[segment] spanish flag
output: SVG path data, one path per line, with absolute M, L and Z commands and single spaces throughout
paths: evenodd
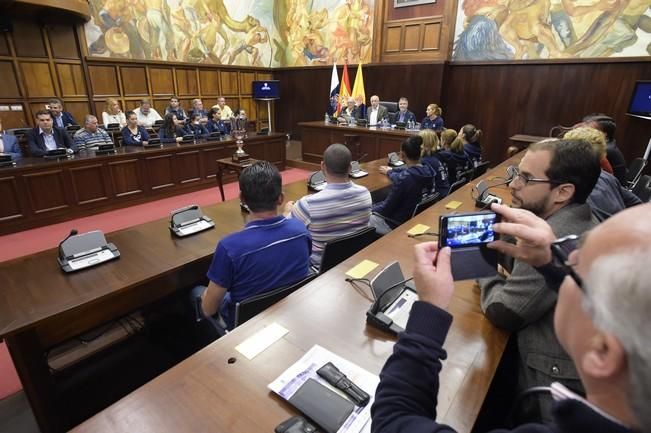
M 339 96 L 340 106 L 342 110 L 347 106 L 347 102 L 351 95 L 349 79 L 347 68 L 347 64 L 344 64 L 341 83 L 340 82 L 340 87 Z
M 357 104 L 358 97 L 361 96 L 361 105 L 359 106 L 362 111 L 362 114 L 365 118 L 366 112 L 365 114 L 366 105 L 365 92 L 363 75 L 362 68 L 362 64 L 359 62 L 352 92 L 353 99 L 354 97 Z

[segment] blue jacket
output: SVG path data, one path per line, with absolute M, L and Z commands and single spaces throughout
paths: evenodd
M 455 433 L 454 427 L 436 423 L 437 396 L 439 389 L 439 373 L 442 367 L 441 361 L 446 359 L 447 355 L 443 345 L 453 318 L 449 313 L 425 302 L 417 301 L 412 307 L 405 331 L 400 334 L 392 354 L 387 361 L 380 375 L 380 382 L 376 390 L 375 400 L 371 409 L 372 422 L 371 429 L 373 433 L 405 432 L 416 433 Z M 554 425 L 538 424 L 524 424 L 513 430 L 494 430 L 493 433 L 574 433 L 581 432 L 604 433 L 632 433 L 632 431 L 598 412 L 582 400 L 567 398 L 555 402 L 552 411 Z
M 168 136 L 164 128 L 161 128 L 158 133 L 161 143 L 172 143 L 176 142 L 176 137 L 181 137 L 185 136 L 183 128 L 179 126 L 175 126 L 175 130 L 174 133 Z
M 464 151 L 469 158 L 473 163 L 475 165 L 481 161 L 481 146 L 479 142 L 471 143 L 464 144 Z
M 142 141 L 149 141 L 150 137 L 145 127 L 138 125 L 137 128 L 139 136 L 134 137 L 129 128 L 125 126 L 121 131 L 122 135 L 122 145 L 127 146 L 142 146 Z
M 70 125 L 78 125 L 78 123 L 74 118 L 71 113 L 63 111 L 61 113 L 61 117 L 63 124 L 63 128 L 64 128 Z M 58 124 L 57 119 L 53 117 L 53 125 L 59 127 L 60 127 Z
M 432 129 L 436 131 L 440 131 L 444 129 L 444 121 L 442 117 L 438 116 L 433 120 L 429 117 L 425 117 L 421 122 L 421 129 Z
M 630 191 L 626 189 L 621 185 L 616 177 L 607 172 L 602 170 L 596 184 L 588 198 L 587 201 L 591 208 L 593 213 L 599 221 L 603 221 L 618 212 L 626 208 L 643 203 L 638 197 Z
M 197 125 L 193 124 L 188 124 L 183 129 L 185 134 L 188 135 L 194 135 L 195 138 L 201 138 L 205 137 L 210 134 L 209 133 L 209 132 L 204 125 L 200 124 Z
M 450 188 L 449 175 L 448 177 L 447 167 L 435 155 L 426 156 L 421 158 L 421 162 L 422 164 L 430 166 L 435 175 L 434 180 L 434 190 L 439 193 L 441 197 L 445 197 L 448 193 Z
M 43 156 L 48 152 L 43 137 L 39 132 L 39 126 L 30 130 L 27 134 L 28 145 L 31 156 Z M 56 144 L 60 148 L 64 147 L 76 150 L 76 146 L 74 146 L 72 139 L 64 129 L 53 127 L 53 133 Z
M 393 228 L 411 218 L 413 211 L 423 195 L 428 194 L 432 191 L 435 175 L 429 165 L 416 165 L 403 169 L 389 172 L 388 174 L 392 182 L 392 186 L 388 196 L 384 201 L 374 204 L 372 211 L 381 215 L 389 219 L 388 225 Z
M 22 153 L 17 139 L 14 135 L 10 134 L 0 134 L 0 138 L 2 138 L 4 150 L 3 153 L 11 155 L 13 159 L 17 159 L 22 157 Z
M 209 133 L 218 132 L 224 134 L 228 133 L 226 124 L 220 119 L 218 120 L 212 120 L 212 119 L 207 122 L 206 127 Z
M 458 180 L 458 174 L 470 169 L 473 165 L 466 153 L 456 153 L 449 150 L 442 150 L 434 154 L 447 168 L 449 183 L 452 184 Z
M 404 119 L 403 122 L 406 123 L 410 121 L 412 121 L 416 122 L 415 116 L 413 112 L 407 110 L 404 115 Z M 395 121 L 396 123 L 400 121 L 400 117 L 402 113 L 401 111 L 397 111 L 395 114 Z

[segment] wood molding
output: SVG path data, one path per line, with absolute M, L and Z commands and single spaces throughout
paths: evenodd
M 444 16 L 434 16 L 423 18 L 415 18 L 387 21 L 383 25 L 383 33 L 381 61 L 411 62 L 417 60 L 444 60 L 447 55 L 447 39 L 444 35 L 443 30 Z

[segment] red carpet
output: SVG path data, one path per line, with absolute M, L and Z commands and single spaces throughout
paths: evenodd
M 104 213 L 3 236 L 0 236 L 0 262 L 12 259 L 55 247 L 73 228 L 81 232 L 98 229 L 106 233 L 119 230 L 169 216 L 170 211 L 191 204 L 197 204 L 201 206 L 207 206 L 221 201 L 218 188 L 214 187 L 190 193 Z M 0 399 L 12 394 L 21 389 L 21 385 L 4 342 L 0 344 Z M 283 184 L 287 184 L 300 180 L 306 180 L 310 172 L 295 168 L 290 168 L 282 172 Z M 238 186 L 236 182 L 224 185 L 225 196 L 227 200 L 235 198 L 240 194 Z

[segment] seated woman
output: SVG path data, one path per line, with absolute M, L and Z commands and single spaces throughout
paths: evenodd
M 446 130 L 442 132 L 442 150 L 435 155 L 442 161 L 447 168 L 449 183 L 452 184 L 458 180 L 458 174 L 473 168 L 473 163 L 464 151 L 464 145 L 462 140 L 457 136 L 456 132 L 448 133 L 452 130 Z M 451 142 L 450 137 L 455 137 Z
M 106 111 L 102 112 L 102 120 L 105 128 L 110 124 L 119 124 L 120 128 L 126 126 L 126 118 L 119 105 L 119 102 L 114 98 L 108 98 L 106 101 Z
M 424 129 L 419 132 L 420 137 L 422 138 L 421 153 L 421 164 L 430 166 L 435 174 L 434 181 L 434 190 L 440 194 L 442 198 L 448 194 L 450 187 L 450 183 L 448 177 L 447 167 L 441 161 L 438 157 L 439 138 L 434 130 L 430 129 Z
M 126 114 L 127 125 L 121 130 L 122 136 L 122 144 L 125 146 L 139 146 L 146 145 L 150 138 L 148 133 L 144 126 L 138 125 L 138 121 L 136 113 L 133 111 L 128 111 Z
M 573 140 L 584 140 L 591 144 L 593 148 L 600 158 L 601 169 L 611 174 L 615 174 L 613 168 L 607 158 L 607 148 L 606 139 L 604 133 L 594 128 L 582 126 L 573 129 L 565 133 L 563 137 L 564 139 Z
M 460 129 L 458 137 L 462 140 L 464 151 L 475 166 L 481 162 L 481 149 L 480 140 L 482 136 L 482 131 L 478 129 L 472 124 L 467 124 Z
M 218 106 L 211 109 L 208 114 L 208 121 L 206 127 L 209 133 L 219 132 L 222 134 L 226 134 L 227 130 L 226 126 L 223 120 L 221 120 L 221 111 Z
M 177 119 L 175 114 L 169 113 L 165 117 L 162 125 L 159 131 L 159 137 L 162 143 L 169 143 L 178 142 L 182 141 L 184 133 L 183 129 L 177 125 Z
M 443 131 L 444 127 L 444 121 L 442 117 L 442 109 L 438 105 L 434 104 L 428 104 L 426 111 L 427 116 L 422 120 L 421 125 L 421 129 L 431 129 L 437 132 Z
M 189 118 L 190 121 L 186 125 L 183 132 L 187 135 L 192 135 L 196 138 L 203 138 L 209 135 L 209 132 L 203 124 L 201 124 L 201 115 L 198 113 L 193 113 Z

